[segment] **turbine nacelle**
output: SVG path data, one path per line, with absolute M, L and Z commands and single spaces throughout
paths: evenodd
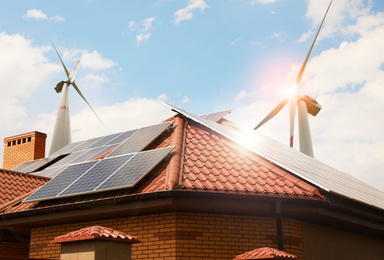
M 315 99 L 307 95 L 296 95 L 296 97 L 298 101 L 301 100 L 305 101 L 307 106 L 307 112 L 313 116 L 316 116 L 320 111 L 322 107 Z

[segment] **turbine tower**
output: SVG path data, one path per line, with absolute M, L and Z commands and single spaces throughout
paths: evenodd
M 296 111 L 296 107 L 298 111 L 299 136 L 300 146 L 300 151 L 305 154 L 309 156 L 314 157 L 312 142 L 309 124 L 308 119 L 308 113 L 312 115 L 312 116 L 316 116 L 321 109 L 321 105 L 318 104 L 316 100 L 312 98 L 307 95 L 300 95 L 296 94 L 299 84 L 301 80 L 307 63 L 310 55 L 318 36 L 333 0 L 331 1 L 325 13 L 316 35 L 313 41 L 309 51 L 305 59 L 297 76 L 294 84 L 292 87 L 292 89 L 295 94 L 292 94 L 284 99 L 253 129 L 255 130 L 257 129 L 272 118 L 288 103 L 289 110 L 290 124 L 290 147 L 293 147 L 294 130 L 294 126 Z
M 53 134 L 51 146 L 49 156 L 63 147 L 71 143 L 71 125 L 70 120 L 69 97 L 69 86 L 72 85 L 77 92 L 88 105 L 99 120 L 102 124 L 102 122 L 96 113 L 85 98 L 78 87 L 75 82 L 75 77 L 80 61 L 78 61 L 75 67 L 71 73 L 69 73 L 60 56 L 54 44 L 52 43 L 59 58 L 66 74 L 68 79 L 67 81 L 62 81 L 57 84 L 55 88 L 57 93 L 61 93 L 58 110 L 56 121 Z

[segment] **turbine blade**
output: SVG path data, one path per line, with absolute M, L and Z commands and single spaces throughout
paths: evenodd
M 59 58 L 61 62 L 66 74 L 69 80 L 69 73 L 60 56 L 53 42 L 52 43 Z
M 80 58 L 75 66 L 74 70 L 71 72 L 68 78 L 69 78 L 70 83 L 73 83 L 77 72 L 78 66 L 79 68 Z
M 70 83 L 72 84 L 75 89 L 82 98 L 88 105 L 99 120 L 103 125 L 104 126 L 105 126 L 101 119 L 99 117 L 91 106 L 86 99 L 80 90 L 75 83 L 75 82 Z
M 287 104 L 288 100 L 289 99 L 285 98 L 262 120 L 254 129 L 255 130 L 256 130 L 261 126 L 267 122 L 272 118 Z
M 296 78 L 295 85 L 296 83 L 296 87 L 298 86 L 301 80 L 307 63 L 312 50 L 316 41 L 320 31 L 324 22 L 331 5 L 333 0 L 331 0 L 331 1 L 326 11 L 322 21 L 315 37 L 313 41 L 309 51 Z
M 293 147 L 294 133 L 294 128 L 295 118 L 296 112 L 297 100 L 295 96 L 291 97 L 290 97 L 288 101 L 289 110 L 290 126 L 290 147 Z

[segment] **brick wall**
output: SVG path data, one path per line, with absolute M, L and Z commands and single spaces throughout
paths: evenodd
M 43 158 L 45 157 L 45 143 L 47 135 L 46 134 L 34 131 L 34 132 L 27 133 L 15 136 L 9 137 L 4 139 L 4 147 L 3 168 L 9 170 L 10 170 L 27 161 Z
M 132 259 L 155 259 L 166 260 L 181 259 L 189 260 L 196 259 L 215 260 L 232 259 L 237 255 L 258 248 L 267 246 L 277 248 L 277 240 L 276 223 L 274 218 L 262 217 L 206 214 L 191 213 L 165 213 L 113 219 L 55 226 L 36 228 L 31 231 L 31 241 L 30 258 L 59 258 L 60 252 L 60 245 L 50 243 L 55 237 L 76 230 L 86 227 L 97 225 L 108 227 L 138 237 L 141 243 L 132 245 Z M 284 251 L 296 255 L 301 259 L 303 255 L 302 232 L 301 222 L 283 218 Z
M 29 244 L 27 244 L 8 242 L 3 241 L 1 242 L 0 243 L 0 259 L 5 256 L 25 257 L 28 257 L 29 251 Z

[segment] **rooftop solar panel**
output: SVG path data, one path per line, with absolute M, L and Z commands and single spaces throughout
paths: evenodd
M 88 149 L 88 147 L 89 147 L 103 138 L 104 137 L 96 137 L 98 138 L 94 138 L 86 140 L 81 144 L 77 146 L 70 150 L 70 152 L 80 151 L 83 150 Z
M 105 147 L 100 147 L 89 150 L 84 151 L 86 152 L 81 151 L 83 152 L 72 153 L 75 154 L 79 153 L 80 155 L 75 158 L 67 163 L 67 164 L 71 164 L 83 162 L 88 161 L 96 157 L 106 149 Z
M 13 171 L 24 172 L 24 168 L 25 169 L 30 166 L 34 164 L 34 162 L 35 164 L 37 160 L 32 160 L 34 161 L 29 161 L 22 164 L 13 169 Z
M 184 116 L 209 128 L 229 139 L 264 157 L 285 169 L 306 180 L 322 189 L 359 202 L 382 209 L 384 209 L 384 192 L 381 191 L 343 172 L 337 170 L 321 162 L 298 151 L 271 139 L 255 131 L 243 129 L 240 131 L 224 126 L 168 104 L 165 104 L 173 110 L 184 115 Z
M 69 166 L 54 178 L 41 187 L 34 193 L 24 200 L 24 202 L 29 202 L 34 201 L 51 199 L 56 197 L 61 192 L 66 189 L 66 188 L 83 174 L 85 173 L 99 161 L 85 162 L 87 163 L 76 164 Z
M 123 133 L 117 133 L 113 134 L 106 136 L 103 137 L 99 140 L 87 148 L 89 149 L 105 146 L 106 144 L 114 139 L 118 136 L 122 134 Z
M 115 171 L 121 167 L 131 159 L 135 154 L 130 154 L 106 159 L 100 160 L 100 162 L 89 170 L 88 172 L 83 175 L 70 186 L 65 190 L 59 194 L 60 196 L 71 195 L 82 194 L 94 191 L 102 182 L 112 175 Z
M 232 112 L 232 110 L 224 110 L 226 111 L 222 111 L 208 114 L 200 116 L 201 117 L 212 121 L 217 122 L 221 119 L 228 114 Z
M 48 157 L 50 158 L 45 158 L 37 160 L 35 160 L 33 164 L 30 165 L 23 169 L 23 172 L 28 173 L 30 173 L 38 169 L 48 163 L 52 161 L 58 157 Z
M 77 151 L 79 152 L 75 152 L 68 155 L 59 161 L 48 167 L 48 168 L 62 166 L 68 164 L 72 161 L 79 157 L 80 156 L 86 153 L 88 151 Z
M 119 144 L 123 142 L 128 138 L 133 135 L 137 130 L 138 132 L 138 129 L 134 129 L 136 130 L 132 130 L 121 133 L 120 135 L 110 141 L 111 142 L 106 143 L 106 145 Z
M 137 183 L 149 172 L 161 161 L 176 147 L 173 146 L 164 148 L 146 151 L 138 153 L 133 157 L 100 185 L 95 189 L 98 191 L 110 190 L 114 189 L 123 188 L 133 187 Z
M 107 156 L 107 157 L 111 157 L 124 154 L 141 151 L 143 149 L 150 143 L 155 139 L 169 127 L 174 121 L 165 122 L 160 124 L 150 126 L 142 128 L 137 131 L 129 138 Z
M 143 152 L 128 154 L 99 160 L 81 163 L 68 166 L 58 167 L 59 174 L 22 202 L 27 202 L 38 201 L 71 196 L 85 194 L 92 192 L 96 192 L 131 187 L 139 181 L 163 159 L 175 148 L 173 147 L 168 147 Z M 53 172 L 48 173 L 52 174 Z
M 55 156 L 56 156 L 69 153 L 70 151 L 83 143 L 85 142 L 83 141 L 78 141 L 80 142 L 76 142 L 69 144 L 66 146 L 60 149 L 54 153 L 50 155 L 50 157 Z
M 47 168 L 41 171 L 35 172 L 33 172 L 34 175 L 38 175 L 40 176 L 52 178 L 59 174 L 62 170 L 63 170 L 67 167 L 66 165 L 64 166 L 49 168 Z

